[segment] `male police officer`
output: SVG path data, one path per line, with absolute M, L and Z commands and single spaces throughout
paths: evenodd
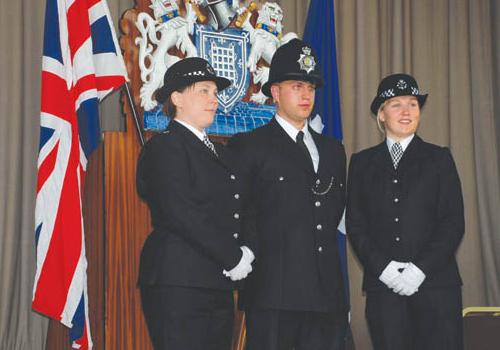
M 315 133 L 308 125 L 308 119 L 313 109 L 315 92 L 323 83 L 317 64 L 317 59 L 309 45 L 295 38 L 277 50 L 272 60 L 269 79 L 262 89 L 266 95 L 273 98 L 277 106 L 275 118 L 268 124 L 249 133 L 237 135 L 230 140 L 229 146 L 236 151 L 241 161 L 240 168 L 249 197 L 243 217 L 242 240 L 255 253 L 256 259 L 253 274 L 248 278 L 242 298 L 246 316 L 248 350 L 328 350 L 344 348 L 343 336 L 346 323 L 346 305 L 336 237 L 336 230 L 343 212 L 345 201 L 345 152 L 343 146 L 334 139 Z

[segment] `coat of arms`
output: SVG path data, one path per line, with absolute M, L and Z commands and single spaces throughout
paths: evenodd
M 278 4 L 266 2 L 262 4 L 248 1 L 206 0 L 145 0 L 150 2 L 147 10 L 137 14 L 135 25 L 139 34 L 134 40 L 138 50 L 138 65 L 140 69 L 140 105 L 144 111 L 144 128 L 151 130 L 162 130 L 168 125 L 169 117 L 165 116 L 160 105 L 154 100 L 154 94 L 162 85 L 165 72 L 174 63 L 184 57 L 199 56 L 208 60 L 218 74 L 231 80 L 233 85 L 218 95 L 219 105 L 214 124 L 206 131 L 218 135 L 231 135 L 237 132 L 250 130 L 268 122 L 274 114 L 275 108 L 261 91 L 261 87 L 268 79 L 271 60 L 277 48 L 291 39 L 298 36 L 294 33 L 282 34 L 283 11 Z

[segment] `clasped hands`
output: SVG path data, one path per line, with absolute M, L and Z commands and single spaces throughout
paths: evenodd
M 239 263 L 235 267 L 229 271 L 223 270 L 223 274 L 228 277 L 233 281 L 237 281 L 246 278 L 248 274 L 252 271 L 252 267 L 251 263 L 254 261 L 255 257 L 253 253 L 249 248 L 245 246 L 240 247 L 243 253 Z
M 403 296 L 411 296 L 416 292 L 427 276 L 416 265 L 410 262 L 406 263 L 392 260 L 387 266 L 379 277 L 380 280 L 396 293 Z

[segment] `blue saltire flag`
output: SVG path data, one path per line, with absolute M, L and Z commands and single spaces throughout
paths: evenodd
M 324 125 L 323 134 L 332 136 L 342 142 L 342 130 L 340 100 L 336 53 L 336 46 L 334 12 L 334 0 L 311 0 L 305 27 L 304 36 L 304 41 L 312 46 L 319 60 L 318 64 L 324 80 L 324 86 L 316 91 L 315 105 L 313 115 L 319 114 Z M 347 301 L 349 304 L 349 288 L 347 266 L 346 241 L 344 216 L 338 230 L 338 243 L 344 281 L 346 292 Z M 318 120 L 312 121 L 318 123 Z

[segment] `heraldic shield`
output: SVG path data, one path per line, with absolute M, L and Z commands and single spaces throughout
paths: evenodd
M 221 32 L 214 31 L 211 26 L 203 25 L 195 25 L 194 41 L 198 51 L 198 55 L 210 62 L 218 75 L 226 78 L 233 82 L 231 86 L 220 93 L 218 97 L 220 113 L 228 114 L 238 102 L 244 97 L 250 84 L 251 77 L 246 65 L 250 48 L 249 32 L 231 28 Z

